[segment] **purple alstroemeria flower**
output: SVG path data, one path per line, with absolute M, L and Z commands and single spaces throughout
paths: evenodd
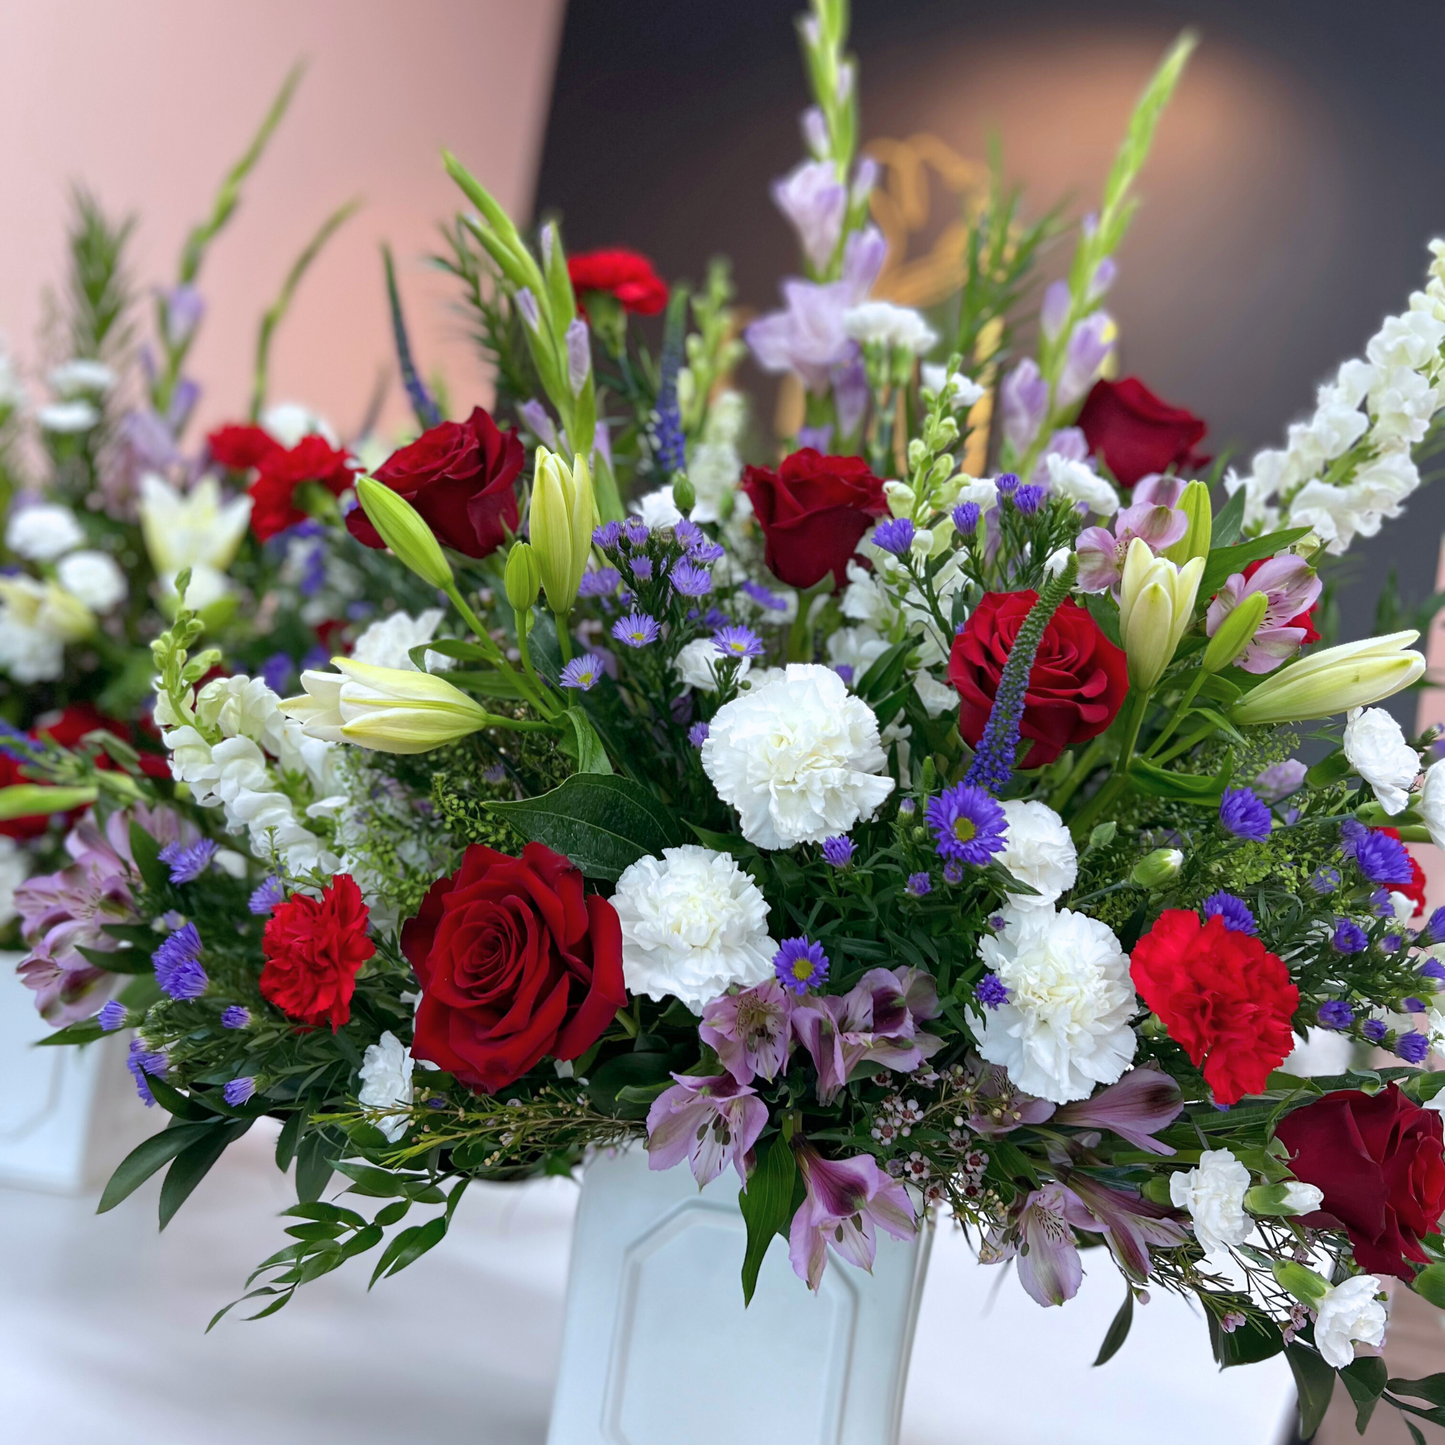
M 790 1232 L 790 1258 L 796 1274 L 816 1292 L 826 1265 L 827 1249 L 830 1245 L 846 1262 L 870 1271 L 876 1255 L 876 1230 L 880 1228 L 900 1240 L 910 1240 L 916 1232 L 915 1215 L 904 1185 L 885 1174 L 870 1155 L 859 1155 L 847 1160 L 826 1160 L 806 1144 L 795 1151 L 806 1189 L 804 1201 L 794 1216 Z
M 1247 581 L 1241 572 L 1230 576 L 1210 603 L 1206 616 L 1206 633 L 1212 637 L 1229 614 L 1248 597 L 1260 593 L 1267 597 L 1266 611 L 1256 633 L 1236 664 L 1245 671 L 1259 675 L 1273 670 L 1296 652 L 1308 633 L 1305 628 L 1290 625 L 1299 616 L 1309 611 L 1320 595 L 1322 583 L 1302 557 L 1290 555 L 1268 559 Z
M 1071 1191 L 1054 1182 L 1026 1195 L 1015 1219 L 1007 1226 L 990 1231 L 979 1257 L 983 1263 L 1001 1263 L 1015 1259 L 1020 1284 L 1034 1301 L 1044 1307 L 1061 1305 L 1075 1296 L 1082 1282 L 1083 1270 L 1069 1213 L 1078 1212 L 1086 1214 Z
M 792 1039 L 791 1019 L 796 1003 L 791 994 L 774 978 L 755 986 L 714 1000 L 703 1008 L 699 1037 L 716 1052 L 721 1063 L 739 1084 L 749 1084 L 756 1075 L 770 1082 L 786 1070 Z
M 903 966 L 894 970 L 870 969 L 847 995 L 815 997 L 799 1005 L 793 1013 L 793 1032 L 810 1055 L 818 1072 L 817 1093 L 820 1102 L 828 1103 L 840 1092 L 853 1072 L 866 1058 L 898 1072 L 912 1072 L 941 1047 L 944 1041 L 917 1028 L 918 1023 L 937 1017 L 940 1010 L 934 979 L 919 970 Z
M 1037 435 L 1048 409 L 1049 387 L 1035 361 L 1026 357 L 1009 372 L 1001 384 L 999 391 L 1004 437 L 1015 452 L 1021 455 L 1027 451 Z
M 1147 503 L 1153 505 L 1177 508 L 1187 485 L 1187 478 L 1151 473 L 1140 479 L 1131 492 L 1131 500 L 1133 504 Z
M 649 1168 L 656 1171 L 671 1168 L 686 1158 L 700 1187 L 717 1178 L 731 1161 L 741 1181 L 746 1183 L 751 1151 L 767 1122 L 768 1110 L 753 1088 L 740 1084 L 730 1073 L 701 1077 L 673 1074 L 676 1083 L 654 1102 L 647 1117 Z
M 1056 387 L 1055 402 L 1058 407 L 1066 408 L 1082 398 L 1094 384 L 1115 345 L 1116 329 L 1111 317 L 1103 311 L 1096 311 L 1075 324 L 1066 347 L 1064 364 Z
M 831 161 L 804 161 L 785 176 L 773 181 L 770 190 L 775 204 L 797 233 L 802 250 L 815 271 L 824 272 L 832 260 L 842 233 L 848 207 L 848 192 Z
M 1111 528 L 1096 526 L 1083 529 L 1077 541 L 1079 587 L 1088 592 L 1117 591 L 1121 582 L 1124 560 L 1132 541 L 1137 538 L 1144 541 L 1156 555 L 1182 539 L 1188 530 L 1188 519 L 1184 512 L 1166 506 L 1136 503 L 1118 513 Z
M 1169 1216 L 1173 1213 L 1167 1206 L 1157 1205 L 1135 1194 L 1107 1186 L 1088 1174 L 1075 1170 L 1066 1175 L 1066 1186 L 1094 1222 L 1088 1224 L 1071 1212 L 1071 1221 L 1075 1226 L 1103 1234 L 1120 1269 L 1137 1283 L 1147 1280 L 1152 1272 L 1148 1246 L 1173 1247 L 1187 1242 L 1188 1235 L 1182 1225 Z
M 970 1089 L 974 1102 L 966 1121 L 970 1130 L 985 1137 L 1001 1137 L 1018 1128 L 1043 1123 L 1055 1115 L 1056 1105 L 1016 1089 L 1003 1066 L 987 1064 L 975 1055 L 969 1055 L 966 1062 Z
M 1176 1119 L 1184 1107 L 1180 1085 L 1158 1067 L 1147 1064 L 1131 1070 L 1118 1081 L 1087 1099 L 1064 1105 L 1053 1114 L 1053 1122 L 1084 1128 L 1108 1129 L 1143 1150 L 1162 1155 L 1172 1155 L 1177 1151 L 1152 1137 Z

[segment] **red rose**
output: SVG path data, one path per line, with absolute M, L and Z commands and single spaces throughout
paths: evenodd
M 1087 611 L 1066 598 L 1043 635 L 1030 676 L 1020 734 L 1034 742 L 1021 766 L 1029 769 L 1053 763 L 1065 746 L 1096 737 L 1111 725 L 1128 691 L 1126 654 L 1107 639 Z M 984 733 L 1003 668 L 1019 630 L 1038 596 L 1029 591 L 985 595 L 951 646 L 948 678 L 961 697 L 959 732 L 971 746 L 977 746 Z
M 304 483 L 320 484 L 337 497 L 354 484 L 354 466 L 345 451 L 335 449 L 319 434 L 307 434 L 290 450 L 278 447 L 257 462 L 258 476 L 249 489 L 253 502 L 251 526 L 258 539 L 264 541 L 284 530 L 306 520 L 309 514 L 296 505 L 295 492 Z
M 646 257 L 627 249 L 604 249 L 572 255 L 568 260 L 568 272 L 574 291 L 580 294 L 590 291 L 610 293 L 627 311 L 642 315 L 655 315 L 665 307 L 668 297 L 668 285 L 659 277 Z
M 1288 1114 L 1276 1128 L 1276 1137 L 1291 1151 L 1294 1176 L 1323 1190 L 1322 1210 L 1299 1218 L 1306 1227 L 1343 1227 L 1348 1233 L 1357 1265 L 1367 1272 L 1413 1279 L 1414 1272 L 1405 1261 L 1430 1262 L 1420 1243 L 1421 1236 L 1437 1231 L 1445 1206 L 1445 1134 L 1440 1114 L 1413 1103 L 1392 1083 L 1373 1096 L 1360 1091 L 1338 1091 Z
M 582 875 L 568 860 L 538 843 L 529 843 L 517 859 L 480 845 L 469 846 L 457 873 L 432 885 L 417 915 L 402 929 L 402 947 L 420 979 L 422 998 L 415 1021 L 414 1057 L 432 1061 L 475 1090 L 492 1093 L 520 1077 L 548 1055 L 565 1060 L 578 1057 L 602 1036 L 627 998 L 622 975 L 620 923 L 611 903 L 597 895 L 584 896 Z
M 1409 884 L 1390 884 L 1391 890 L 1400 893 L 1413 901 L 1415 906 L 1411 917 L 1420 917 L 1426 910 L 1426 877 L 1420 864 L 1406 849 L 1413 875 Z M 1400 831 L 1392 827 L 1379 827 L 1376 831 L 1402 842 Z
M 1313 623 L 1318 602 L 1304 612 L 1279 625 L 1303 629 L 1305 633 L 1298 646 L 1302 647 L 1320 641 L 1320 636 Z M 1259 559 L 1246 565 L 1242 575 L 1246 581 L 1252 578 L 1259 569 L 1263 567 L 1268 559 Z
M 1164 1023 L 1170 1037 L 1182 1046 L 1196 1067 L 1203 1065 L 1203 1075 L 1217 1102 L 1228 1105 L 1264 1089 L 1268 1076 L 1293 1050 L 1292 1018 L 1300 998 L 1284 963 L 1253 936 L 1228 929 L 1220 915 L 1212 915 L 1204 925 L 1192 910 L 1166 910 L 1135 946 L 1131 960 L 1131 973 L 1137 992 Z
M 1091 455 L 1100 455 L 1121 487 L 1131 488 L 1146 475 L 1165 472 L 1171 465 L 1185 472 L 1207 466 L 1209 458 L 1196 455 L 1194 449 L 1205 433 L 1207 424 L 1186 410 L 1164 403 L 1137 379 L 1128 376 L 1116 383 L 1102 379 L 1092 387 L 1076 422 L 1083 432 Z
M 263 461 L 284 448 L 260 426 L 228 424 L 208 434 L 207 441 L 212 460 L 221 466 L 234 471 L 244 471 L 260 466 Z
M 367 935 L 368 909 L 353 878 L 339 873 L 324 890 L 320 900 L 297 893 L 275 908 L 263 931 L 264 964 L 259 985 L 262 995 L 290 1018 L 312 1027 L 328 1022 L 334 1031 L 348 1022 L 356 972 L 376 951 Z
M 861 458 L 824 456 L 812 448 L 804 448 L 784 459 L 777 471 L 748 465 L 741 485 L 751 501 L 766 540 L 766 564 L 781 581 L 796 588 L 810 588 L 832 572 L 835 589 L 846 582 L 846 567 L 866 529 L 887 510 L 881 483 Z
M 486 557 L 520 524 L 515 484 L 525 462 L 524 448 L 516 428 L 502 433 L 485 410 L 477 406 L 465 422 L 443 422 L 394 454 L 375 472 L 375 478 L 412 503 L 443 545 L 473 558 Z M 380 548 L 385 545 L 360 507 L 347 514 L 348 531 L 367 547 Z

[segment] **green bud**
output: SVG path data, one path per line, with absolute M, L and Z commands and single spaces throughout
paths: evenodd
M 1160 1174 L 1150 1175 L 1140 1190 L 1144 1197 L 1157 1204 L 1169 1206 L 1172 1202 L 1168 1175 Z
M 534 550 L 527 541 L 518 540 L 513 543 L 507 555 L 504 577 L 504 586 L 509 603 L 519 613 L 525 612 L 535 604 L 541 588 L 541 572 Z
M 1178 848 L 1157 848 L 1147 855 L 1136 864 L 1131 874 L 1132 881 L 1146 888 L 1157 888 L 1177 877 L 1183 866 L 1183 854 Z
M 915 438 L 908 443 L 907 456 L 908 464 L 911 470 L 916 469 L 921 466 L 927 455 L 928 449 L 925 443 L 919 438 Z
M 1207 484 L 1196 480 L 1188 483 L 1182 493 L 1177 506 L 1189 520 L 1188 528 L 1183 538 L 1164 550 L 1163 555 L 1181 565 L 1196 557 L 1208 557 L 1212 538 L 1212 509 Z
M 1244 1207 L 1252 1214 L 1259 1216 L 1288 1216 L 1311 1213 L 1320 1207 L 1322 1196 L 1318 1188 L 1292 1180 L 1277 1183 L 1254 1186 L 1247 1191 L 1244 1197 Z
M 896 480 L 889 480 L 884 483 L 883 488 L 886 503 L 892 517 L 905 517 L 912 516 L 916 505 L 916 495 L 914 489 L 906 483 Z
M 14 819 L 49 815 L 58 812 L 68 812 L 95 802 L 98 789 L 93 786 L 48 786 L 32 783 L 22 783 L 0 789 L 0 820 L 7 821 Z
M 1117 823 L 1111 820 L 1097 825 L 1091 830 L 1087 846 L 1090 849 L 1107 847 L 1113 840 L 1117 831 Z
M 684 471 L 674 473 L 672 491 L 674 504 L 684 517 L 689 515 L 696 501 L 695 489 Z
M 1245 650 L 1261 625 L 1268 606 L 1268 596 L 1262 592 L 1256 592 L 1248 595 L 1226 615 L 1206 647 L 1202 659 L 1202 665 L 1207 672 L 1216 673 L 1233 663 Z
M 1329 1291 L 1330 1286 L 1318 1273 L 1292 1260 L 1274 1260 L 1271 1267 L 1277 1282 L 1288 1292 L 1308 1307 L 1314 1307 Z
M 421 579 L 434 587 L 449 588 L 454 584 L 452 571 L 431 529 L 411 504 L 394 491 L 368 476 L 357 479 L 356 490 L 361 506 L 385 544 L 405 566 Z

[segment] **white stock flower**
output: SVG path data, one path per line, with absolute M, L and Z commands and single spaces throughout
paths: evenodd
M 1110 484 L 1082 462 L 1054 453 L 1050 453 L 1043 458 L 1051 490 L 1063 497 L 1086 504 L 1091 512 L 1102 518 L 1112 517 L 1119 507 L 1118 496 Z
M 1198 1168 L 1169 1175 L 1170 1198 L 1173 1205 L 1188 1212 L 1193 1222 L 1195 1237 L 1207 1254 L 1216 1254 L 1243 1243 L 1252 1231 L 1253 1222 L 1244 1210 L 1244 1196 L 1250 1186 L 1250 1171 L 1227 1149 L 1202 1151 Z
M 95 613 L 106 613 L 126 599 L 128 588 L 124 572 L 109 554 L 95 549 L 82 549 L 70 553 L 58 562 L 56 570 L 59 584 Z
M 25 507 L 12 513 L 6 524 L 5 541 L 8 549 L 24 559 L 34 561 L 53 561 L 84 543 L 85 536 L 70 508 L 58 504 L 43 503 Z
M 732 857 L 695 844 L 664 850 L 662 859 L 645 856 L 622 872 L 611 901 L 621 924 L 623 972 L 627 990 L 659 1000 L 671 994 L 696 1013 L 733 984 L 754 985 L 771 976 L 777 945 L 768 932 L 768 909 L 762 893 Z
M 829 635 L 825 645 L 829 661 L 833 667 L 846 666 L 852 669 L 854 683 L 860 680 L 875 660 L 888 650 L 890 644 L 876 629 L 865 625 L 841 628 Z
M 1419 810 L 1433 842 L 1439 847 L 1445 847 L 1445 758 L 1431 764 L 1425 773 L 1418 801 Z
M 88 358 L 74 358 L 52 368 L 47 377 L 50 387 L 61 400 L 69 401 L 88 396 L 104 395 L 114 388 L 118 378 L 112 368 L 100 361 Z
M 284 448 L 292 449 L 307 435 L 318 434 L 333 447 L 339 446 L 338 436 L 326 419 L 303 405 L 289 402 L 282 402 L 269 407 L 261 414 L 260 423 L 263 429 Z
M 648 528 L 654 529 L 673 526 L 684 518 L 674 502 L 672 487 L 665 486 L 646 494 L 632 504 L 632 510 Z
M 370 624 L 357 639 L 350 654 L 353 660 L 381 667 L 416 670 L 410 656 L 411 649 L 434 639 L 437 628 L 445 615 L 442 608 L 427 608 L 415 617 L 400 611 Z M 456 661 L 432 650 L 424 654 L 428 671 L 451 669 Z
M 95 624 L 93 614 L 81 601 L 55 582 L 43 582 L 25 575 L 0 578 L 0 670 L 24 685 L 59 678 L 64 671 L 64 644 L 82 639 L 91 633 Z
M 761 848 L 785 848 L 848 831 L 860 819 L 870 819 L 894 788 L 894 780 L 882 773 L 887 764 L 875 716 L 865 703 L 853 696 L 833 669 L 817 664 L 789 664 L 783 678 L 750 690 L 724 705 L 713 718 L 700 758 L 721 799 L 738 810 L 744 837 Z
M 1388 814 L 1398 814 L 1408 806 L 1410 789 L 1420 771 L 1420 759 L 1416 750 L 1406 741 L 1399 723 L 1385 709 L 1372 707 L 1350 709 L 1343 735 L 1343 748 L 1350 765 L 1372 788 L 1379 802 Z
M 1004 849 L 994 857 L 1014 878 L 1035 888 L 1038 895 L 1010 895 L 1012 903 L 1020 908 L 1053 903 L 1074 884 L 1077 874 L 1077 851 L 1071 835 L 1059 816 L 1048 805 L 1038 801 L 1009 800 L 1001 804 L 1007 823 Z
M 943 364 L 923 363 L 919 369 L 923 386 L 939 394 L 950 379 L 954 382 L 954 391 L 950 399 L 950 409 L 956 412 L 972 407 L 985 394 L 985 388 L 961 372 L 954 372 L 950 375 Z
M 688 643 L 680 651 L 674 661 L 675 673 L 684 686 L 707 692 L 716 691 L 718 686 L 717 666 L 725 660 L 711 637 L 703 637 Z M 742 657 L 735 675 L 739 680 L 750 672 L 752 658 Z
M 1325 1362 L 1339 1370 L 1351 1364 L 1355 1357 L 1354 1342 L 1375 1346 L 1383 1345 L 1388 1317 L 1385 1305 L 1374 1297 L 1382 1290 L 1381 1281 L 1373 1275 L 1363 1274 L 1350 1277 L 1326 1292 L 1316 1305 L 1315 1344 Z
M 412 1103 L 414 1061 L 408 1050 L 392 1032 L 384 1031 L 378 1042 L 367 1046 L 358 1075 L 362 1085 L 358 1092 L 358 1101 L 365 1107 L 378 1110 L 389 1110 Z M 405 1134 L 409 1121 L 405 1115 L 383 1113 L 371 1120 L 390 1143 L 397 1143 Z
M 236 554 L 249 523 L 252 500 L 244 494 L 225 502 L 217 479 L 206 476 L 184 495 L 155 473 L 148 473 L 141 478 L 139 508 L 142 531 L 148 553 L 165 590 L 170 591 L 180 570 L 192 569 L 192 586 L 187 595 L 188 604 L 197 609 L 225 594 L 228 586 L 224 573 Z
M 36 420 L 43 430 L 57 434 L 77 434 L 92 430 L 100 421 L 100 411 L 90 402 L 83 399 L 46 404 L 36 410 Z
M 938 339 L 937 334 L 917 311 L 888 302 L 875 300 L 861 303 L 844 311 L 842 317 L 843 332 L 850 338 L 861 343 L 876 343 L 922 355 L 932 348 Z
M 914 689 L 930 718 L 935 718 L 958 707 L 960 701 L 958 692 L 949 684 L 940 682 L 925 670 L 920 670 L 914 678 Z
M 30 854 L 11 837 L 0 834 L 0 927 L 8 926 L 17 916 L 14 900 L 15 890 L 24 883 L 30 872 Z
M 1001 934 L 981 940 L 980 956 L 1008 990 L 1008 1001 L 973 1018 L 980 1037 L 979 1053 L 986 1061 L 1003 1066 L 1017 1089 L 1058 1104 L 1089 1097 L 1096 1085 L 1117 1082 L 1132 1061 L 1138 1041 L 1129 1023 L 1137 1004 L 1129 973 L 1129 959 L 1106 924 L 1070 910 L 1055 911 L 1050 905 L 1008 909 Z

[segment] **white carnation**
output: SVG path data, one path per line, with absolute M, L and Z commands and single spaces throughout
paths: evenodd
M 718 686 L 717 667 L 724 660 L 711 637 L 697 639 L 685 645 L 674 660 L 674 671 L 684 686 L 707 692 L 716 691 Z M 749 672 L 753 659 L 742 657 L 735 675 L 739 680 Z
M 1355 1357 L 1354 1343 L 1358 1341 L 1373 1346 L 1383 1345 L 1388 1316 L 1385 1305 L 1374 1297 L 1382 1290 L 1381 1281 L 1373 1275 L 1363 1274 L 1351 1277 L 1331 1289 L 1318 1301 L 1314 1333 L 1316 1346 L 1325 1362 L 1338 1370 L 1350 1365 Z
M 979 954 L 1008 990 L 1008 1001 L 975 1017 L 980 1039 L 979 1052 L 986 1061 L 1003 1066 L 1017 1089 L 1058 1104 L 1089 1097 L 1096 1085 L 1117 1082 L 1130 1064 L 1138 1042 L 1129 1022 L 1137 1006 L 1129 972 L 1129 959 L 1106 924 L 1076 912 L 1037 906 L 1007 911 L 1002 933 L 982 939 Z
M 1418 801 L 1419 810 L 1433 842 L 1439 847 L 1445 847 L 1445 758 L 1434 763 L 1426 770 Z
M 19 683 L 26 685 L 59 678 L 64 670 L 64 642 L 44 629 L 30 626 L 19 620 L 8 606 L 0 607 L 0 670 Z
M 628 990 L 659 1000 L 671 994 L 697 1013 L 732 984 L 755 985 L 770 976 L 778 945 L 768 934 L 768 907 L 759 889 L 731 856 L 693 844 L 665 850 L 662 859 L 646 857 L 628 867 L 620 877 L 611 901 L 621 924 L 624 979 Z
M 1101 518 L 1112 517 L 1119 507 L 1118 496 L 1109 483 L 1083 463 L 1056 453 L 1050 453 L 1043 458 L 1051 490 L 1061 496 L 1087 505 L 1089 510 Z
M 1042 802 L 1010 800 L 1000 804 L 1007 820 L 1006 847 L 995 857 L 1012 876 L 1036 889 L 1037 895 L 1011 895 L 1011 903 L 1021 907 L 1053 903 L 1074 884 L 1077 874 L 1077 851 L 1071 835 L 1058 814 Z
M 890 643 L 876 629 L 865 625 L 841 628 L 829 635 L 826 641 L 826 649 L 830 663 L 835 669 L 841 665 L 852 668 L 854 682 L 860 681 L 874 661 L 888 650 Z
M 410 656 L 410 649 L 433 640 L 437 628 L 445 615 L 442 608 L 428 608 L 415 617 L 403 612 L 396 612 L 369 625 L 356 641 L 351 654 L 353 660 L 378 666 L 406 670 L 416 670 Z M 454 666 L 454 660 L 429 650 L 425 656 L 428 671 L 446 670 Z
M 868 301 L 844 310 L 841 326 L 847 336 L 861 343 L 875 343 L 921 355 L 931 349 L 938 340 L 937 334 L 917 311 L 884 301 Z
M 1244 1196 L 1250 1186 L 1250 1171 L 1227 1149 L 1203 1151 L 1198 1168 L 1170 1175 L 1170 1197 L 1174 1207 L 1186 1210 L 1192 1219 L 1196 1239 L 1207 1254 L 1216 1254 L 1243 1243 L 1252 1231 L 1253 1223 L 1244 1210 Z
M 128 591 L 125 575 L 114 559 L 107 553 L 92 549 L 81 549 L 63 557 L 57 565 L 57 578 L 61 585 L 94 612 L 105 613 L 123 601 Z
M 738 810 L 744 837 L 761 848 L 785 848 L 848 831 L 860 819 L 870 819 L 894 788 L 894 779 L 882 774 L 887 762 L 874 713 L 859 699 L 850 695 L 841 678 L 828 666 L 790 663 L 783 678 L 749 690 L 717 711 L 701 751 L 701 760 L 721 799 Z
M 13 513 L 6 524 L 5 539 L 7 548 L 27 561 L 52 561 L 82 544 L 86 538 L 73 513 L 66 507 L 56 504 L 43 503 L 26 507 Z
M 1384 708 L 1352 708 L 1348 714 L 1343 736 L 1344 753 L 1352 767 L 1371 787 L 1385 811 L 1392 815 L 1400 813 L 1408 806 L 1410 789 L 1420 771 L 1419 754 L 1406 741 L 1399 723 Z
M 391 1110 L 411 1103 L 413 1095 L 412 1080 L 414 1061 L 407 1049 L 393 1033 L 385 1031 L 378 1042 L 367 1046 L 359 1073 L 362 1085 L 358 1093 L 358 1101 L 365 1107 L 380 1110 Z M 409 1121 L 404 1115 L 385 1113 L 371 1120 L 389 1141 L 395 1143 L 405 1134 Z

